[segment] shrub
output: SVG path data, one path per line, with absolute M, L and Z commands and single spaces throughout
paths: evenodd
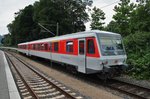
M 124 42 L 127 53 L 128 58 L 127 61 L 128 66 L 129 64 L 128 74 L 135 78 L 140 79 L 149 79 L 150 77 L 150 33 L 148 32 L 136 32 L 138 33 L 128 35 L 128 36 L 124 38 Z

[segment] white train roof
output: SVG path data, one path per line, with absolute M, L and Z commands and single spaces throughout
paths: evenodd
M 21 45 L 28 44 L 28 42 L 23 42 L 25 43 L 20 43 L 17 45 Z
M 52 37 L 38 40 L 29 42 L 21 43 L 17 45 L 22 45 L 30 43 L 46 42 L 54 41 L 52 42 L 64 39 L 67 39 L 80 38 L 92 36 L 95 36 L 96 34 L 97 33 L 103 35 L 116 35 L 120 36 L 120 34 L 110 32 L 106 31 L 94 30 L 90 30 L 88 31 L 78 32 L 76 33 L 68 34 L 60 36 Z

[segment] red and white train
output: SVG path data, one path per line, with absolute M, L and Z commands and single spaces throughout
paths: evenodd
M 109 32 L 96 30 L 92 30 L 90 31 L 80 32 L 66 35 L 43 39 L 29 42 L 23 43 L 18 44 L 18 51 L 27 55 L 31 56 L 35 56 L 43 58 L 52 60 L 53 61 L 63 63 L 75 69 L 79 72 L 87 74 L 91 74 L 94 73 L 106 75 L 109 77 L 112 77 L 117 74 L 121 74 L 122 71 L 127 67 L 126 62 L 126 58 L 127 58 L 124 47 L 122 43 L 122 39 L 120 34 Z

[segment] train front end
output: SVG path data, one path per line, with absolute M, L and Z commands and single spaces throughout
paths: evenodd
M 100 67 L 102 68 L 100 74 L 101 77 L 104 78 L 111 78 L 116 76 L 120 76 L 121 73 L 125 71 L 127 67 L 126 60 L 127 58 L 124 46 L 123 45 L 122 38 L 120 34 L 118 34 L 109 32 L 107 33 L 98 33 L 97 36 L 99 44 L 100 52 L 101 55 L 100 60 Z

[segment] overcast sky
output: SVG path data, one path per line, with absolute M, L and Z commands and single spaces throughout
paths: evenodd
M 23 9 L 26 6 L 30 4 L 32 4 L 36 1 L 39 1 L 37 0 L 0 0 L 0 35 L 7 34 L 8 32 L 7 25 L 13 21 L 14 19 L 14 13 L 19 11 L 19 9 Z M 105 14 L 106 18 L 105 23 L 108 24 L 111 20 L 114 13 L 113 9 L 114 7 L 117 3 L 114 3 L 115 2 L 120 0 L 93 0 L 93 6 L 95 6 L 102 9 L 105 12 L 106 16 Z M 86 23 L 87 30 L 91 29 L 89 28 L 90 26 L 90 22 Z M 113 2 L 114 4 L 112 4 Z M 107 6 L 108 5 L 110 6 Z

